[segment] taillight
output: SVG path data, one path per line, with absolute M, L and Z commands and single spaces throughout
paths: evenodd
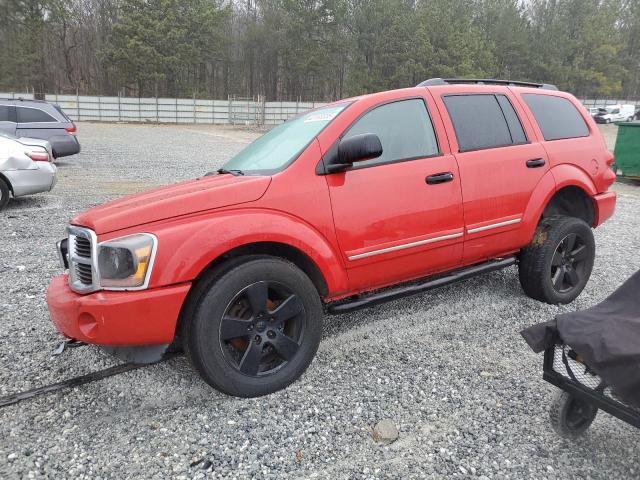
M 66 127 L 65 130 L 70 134 L 75 135 L 76 133 L 76 129 L 75 125 L 71 127 Z
M 614 163 L 615 159 L 614 155 L 612 152 L 608 151 L 607 153 L 605 162 L 608 167 L 612 167 Z
M 41 149 L 33 146 L 30 150 L 25 151 L 25 154 L 34 161 L 46 161 L 46 162 L 50 161 L 49 154 L 45 149 Z

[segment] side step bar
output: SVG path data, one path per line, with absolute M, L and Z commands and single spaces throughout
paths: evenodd
M 516 263 L 516 258 L 513 256 L 501 259 L 489 261 L 459 270 L 438 278 L 395 288 L 391 288 L 380 292 L 359 297 L 351 300 L 336 302 L 328 305 L 328 313 L 333 314 L 341 314 L 376 305 L 389 301 L 423 292 L 471 278 L 480 274 L 502 269 Z

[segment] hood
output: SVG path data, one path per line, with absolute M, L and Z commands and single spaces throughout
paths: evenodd
M 165 219 L 258 200 L 266 192 L 272 177 L 258 176 L 235 176 L 227 174 L 204 177 L 156 189 L 122 198 L 91 209 L 80 214 L 71 220 L 71 224 L 90 228 L 98 234 L 102 234 Z

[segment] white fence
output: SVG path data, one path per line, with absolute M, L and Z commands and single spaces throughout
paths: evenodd
M 72 120 L 79 121 L 166 123 L 213 124 L 226 124 L 259 126 L 280 124 L 298 113 L 326 104 L 314 102 L 265 102 L 263 97 L 251 98 L 230 97 L 226 100 L 215 100 L 163 98 L 111 97 L 46 94 L 45 99 L 50 102 L 57 103 Z M 640 105 L 640 100 L 606 99 L 581 99 L 582 103 L 589 108 L 615 104 L 629 104 Z M 0 93 L 0 98 L 16 98 L 33 99 L 33 93 Z
M 600 107 L 609 105 L 622 104 L 630 104 L 640 106 L 640 100 L 618 99 L 581 99 L 581 102 L 587 107 Z
M 164 98 L 110 97 L 46 94 L 45 100 L 58 104 L 73 121 L 166 123 L 258 125 L 276 125 L 299 113 L 326 104 L 315 102 L 265 102 L 263 98 L 245 98 L 231 97 L 227 100 L 180 99 Z M 16 98 L 33 99 L 33 94 L 19 93 L 0 93 L 0 98 Z

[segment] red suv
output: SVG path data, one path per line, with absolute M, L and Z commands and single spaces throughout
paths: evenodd
M 529 297 L 554 304 L 571 302 L 582 291 L 591 273 L 596 249 L 592 230 L 613 214 L 617 195 L 606 190 L 614 181 L 613 160 L 593 120 L 574 97 L 551 86 L 507 81 L 431 79 L 414 88 L 383 92 L 344 100 L 304 113 L 263 135 L 226 163 L 216 174 L 107 203 L 74 217 L 59 248 L 68 273 L 54 278 L 46 295 L 53 323 L 67 337 L 103 346 L 113 353 L 137 362 L 158 360 L 171 343 L 183 346 L 194 367 L 209 384 L 230 395 L 259 396 L 285 387 L 301 375 L 312 360 L 321 338 L 323 311 L 342 313 L 518 263 L 521 286 Z

